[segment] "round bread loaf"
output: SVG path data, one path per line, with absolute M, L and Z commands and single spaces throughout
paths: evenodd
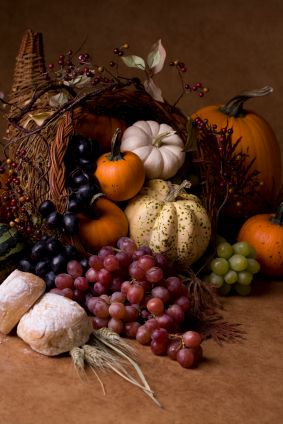
M 88 341 L 89 337 L 93 330 L 91 322 L 84 309 L 77 303 L 65 297 L 51 293 L 46 293 L 21 319 L 17 328 L 17 334 L 22 339 L 34 350 L 44 355 L 53 356 L 61 353 L 70 351 L 73 347 L 83 345 Z
M 43 279 L 31 273 L 14 270 L 3 282 L 0 286 L 0 332 L 7 335 L 17 324 L 21 318 L 31 307 L 45 291 L 46 285 Z

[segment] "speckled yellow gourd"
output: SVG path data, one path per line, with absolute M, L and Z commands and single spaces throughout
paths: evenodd
M 208 245 L 211 234 L 211 226 L 209 218 L 205 209 L 202 205 L 200 199 L 196 196 L 188 193 L 182 188 L 185 184 L 179 186 L 160 179 L 154 179 L 148 181 L 137 196 L 130 201 L 125 210 L 129 223 L 130 237 L 139 245 L 147 245 L 155 252 L 163 253 L 170 261 L 175 263 L 181 269 L 186 269 L 203 255 Z

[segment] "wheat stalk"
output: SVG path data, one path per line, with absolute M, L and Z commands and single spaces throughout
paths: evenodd
M 105 393 L 104 385 L 96 371 L 96 369 L 101 370 L 108 370 L 110 369 L 125 380 L 139 388 L 155 402 L 160 408 L 161 406 L 160 402 L 155 397 L 154 393 L 150 387 L 140 367 L 134 358 L 136 358 L 134 349 L 130 346 L 116 333 L 106 328 L 104 328 L 94 332 L 88 343 L 82 346 L 73 348 L 70 352 L 74 365 L 81 374 L 84 369 L 86 364 L 90 366 L 100 383 L 104 394 Z M 130 365 L 133 367 L 138 376 L 140 381 L 133 377 L 126 367 Z

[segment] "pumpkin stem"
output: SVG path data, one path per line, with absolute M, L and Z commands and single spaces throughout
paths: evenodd
M 103 197 L 106 195 L 103 193 L 97 193 L 93 195 L 89 203 L 90 206 L 92 206 L 96 201 L 97 200 L 101 197 Z
M 169 190 L 169 192 L 166 198 L 166 201 L 170 202 L 175 201 L 178 196 L 184 191 L 184 188 L 190 188 L 191 186 L 191 182 L 187 180 L 185 180 L 180 184 L 181 185 L 173 184 L 170 182 L 168 182 Z
M 281 226 L 283 225 L 283 203 L 282 201 L 275 215 L 271 217 L 271 222 L 275 224 L 277 224 Z
M 120 128 L 117 128 L 114 133 L 112 137 L 111 144 L 111 152 L 109 156 L 109 160 L 111 161 L 115 161 L 123 159 L 123 156 L 120 150 L 121 145 L 121 141 L 122 137 L 121 136 L 122 132 Z
M 105 197 L 105 194 L 100 192 L 93 195 L 89 203 L 89 209 L 86 214 L 89 218 L 94 219 L 98 219 L 101 217 L 101 213 L 97 210 L 96 206 L 94 206 L 97 200 L 102 197 Z
M 264 88 L 247 91 L 242 92 L 240 95 L 234 97 L 230 100 L 223 106 L 219 110 L 229 116 L 234 117 L 245 116 L 246 112 L 243 107 L 244 103 L 251 98 L 264 96 L 272 93 L 273 92 L 273 88 L 269 86 L 265 86 Z
M 164 138 L 174 135 L 177 132 L 175 131 L 166 131 L 164 132 L 159 134 L 153 139 L 152 144 L 153 146 L 160 147 L 162 143 Z

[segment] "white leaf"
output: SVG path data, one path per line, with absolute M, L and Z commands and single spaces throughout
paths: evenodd
M 3 102 L 0 102 L 0 107 L 1 109 L 5 109 L 7 105 Z M 1 90 L 0 92 L 0 99 L 4 99 L 5 96 L 3 92 Z
M 58 107 L 63 106 L 67 101 L 68 103 L 68 98 L 67 94 L 62 91 L 57 94 L 50 97 L 49 102 L 50 106 L 53 107 Z
M 40 126 L 44 123 L 46 119 L 50 117 L 54 112 L 38 112 L 40 113 L 29 114 L 24 123 L 23 122 L 23 127 L 26 128 L 31 121 L 35 122 L 38 126 Z
M 122 56 L 121 58 L 125 65 L 129 67 L 139 68 L 140 69 L 144 70 L 145 68 L 145 64 L 144 59 L 138 56 L 134 55 L 128 55 L 126 56 Z
M 154 51 L 150 52 L 147 58 L 147 62 L 150 69 L 152 69 L 158 65 L 160 61 L 160 55 L 159 51 Z
M 152 78 L 148 78 L 148 79 L 144 81 L 144 85 L 146 92 L 150 94 L 153 98 L 153 99 L 157 101 L 164 102 L 164 100 L 162 96 L 162 92 L 160 88 L 155 84 Z
M 151 47 L 151 51 L 149 54 L 147 58 L 147 63 L 153 74 L 156 74 L 162 70 L 166 57 L 166 52 L 162 44 L 161 39 L 160 39 Z

